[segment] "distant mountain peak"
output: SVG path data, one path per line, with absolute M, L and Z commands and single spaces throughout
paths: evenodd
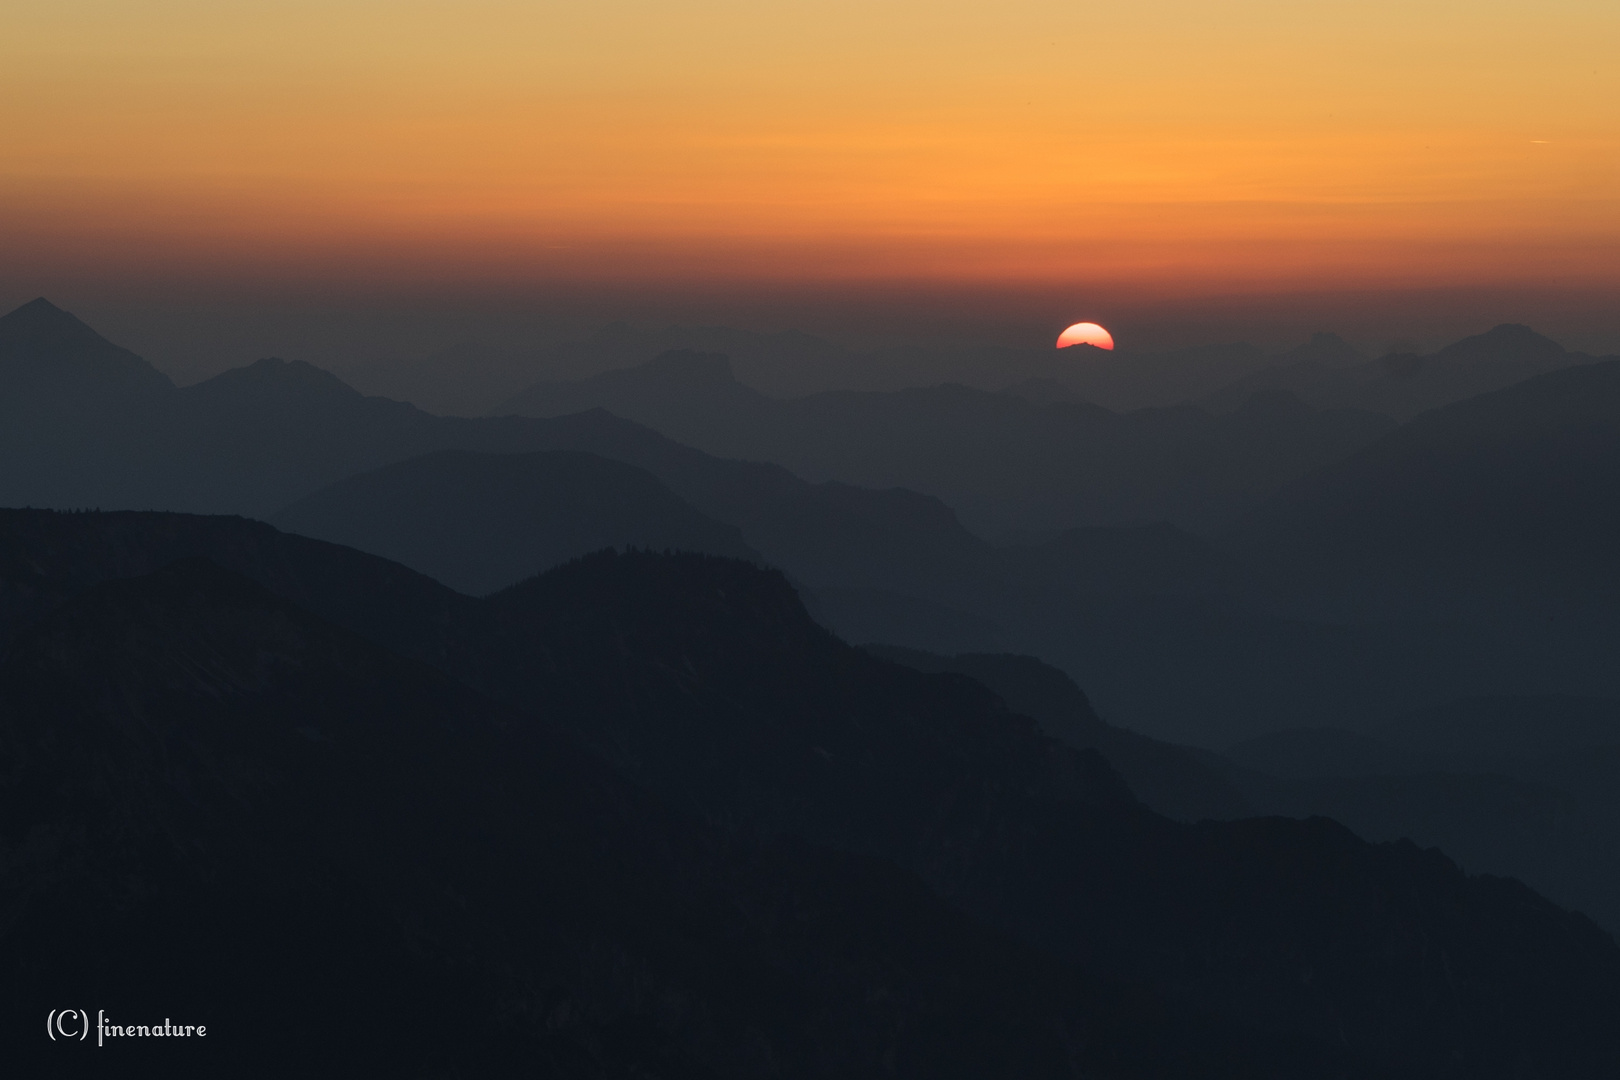
M 43 313 L 47 315 L 64 316 L 72 318 L 68 313 L 43 297 L 38 297 L 22 305 L 6 316 L 7 319 L 19 316 L 31 316 L 37 313 Z
M 1466 361 L 1489 360 L 1531 360 L 1560 359 L 1568 355 L 1563 346 L 1522 324 L 1500 324 L 1485 333 L 1465 338 L 1441 350 L 1435 357 L 1461 359 Z
M 57 345 L 70 344 L 109 343 L 83 321 L 41 296 L 0 317 L 0 335 L 13 339 L 29 339 L 35 342 Z
M 1342 367 L 1362 362 L 1366 359 L 1361 351 L 1335 332 L 1314 332 L 1307 343 L 1297 346 L 1282 353 L 1280 358 L 1285 362 L 1323 364 Z
M 240 370 L 247 376 L 257 380 L 316 386 L 328 389 L 341 388 L 351 394 L 359 393 L 333 373 L 302 360 L 287 360 L 276 357 L 268 357 L 256 361 Z
M 270 356 L 245 366 L 231 369 L 203 382 L 187 388 L 188 392 L 208 396 L 219 394 L 232 395 L 247 392 L 255 395 L 290 396 L 293 400 L 310 401 L 324 399 L 332 401 L 346 401 L 365 397 L 333 373 L 302 360 L 287 360 Z
M 92 398 L 100 398 L 103 407 L 122 408 L 124 394 L 172 391 L 172 381 L 139 356 L 109 341 L 77 317 L 41 296 L 0 317 L 0 378 L 11 384 L 6 406 L 33 412 L 45 407 L 46 397 L 77 412 Z

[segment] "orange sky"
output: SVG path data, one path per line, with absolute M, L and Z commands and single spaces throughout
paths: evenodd
M 1620 4 L 1587 0 L 1530 2 L 1161 0 L 1109 5 L 1037 0 L 543 3 L 397 0 L 55 0 L 9 12 L 0 57 L 0 241 L 23 263 L 188 266 L 387 276 L 430 265 L 486 274 L 608 280 L 668 276 L 797 280 L 1176 281 L 1254 288 L 1497 283 L 1620 285 Z

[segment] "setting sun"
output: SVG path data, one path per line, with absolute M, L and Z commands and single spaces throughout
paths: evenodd
M 1076 345 L 1088 345 L 1107 350 L 1114 349 L 1114 341 L 1110 332 L 1096 323 L 1088 322 L 1080 322 L 1070 326 L 1057 338 L 1056 347 L 1060 349 Z

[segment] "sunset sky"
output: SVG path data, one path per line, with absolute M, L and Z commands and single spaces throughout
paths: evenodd
M 1239 0 L 1145 0 L 1108 4 L 1023 0 L 601 0 L 591 4 L 487 0 L 58 0 L 7 6 L 0 64 L 0 245 L 57 273 L 92 265 L 138 271 L 399 277 L 446 265 L 475 276 L 610 280 L 668 277 L 797 281 L 1132 282 L 1261 289 L 1536 284 L 1604 288 L 1620 283 L 1620 11 L 1614 0 Z

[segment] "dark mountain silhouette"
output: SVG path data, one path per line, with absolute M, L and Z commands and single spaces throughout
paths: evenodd
M 364 392 L 409 402 L 438 415 L 479 416 L 498 410 L 501 404 L 537 381 L 579 378 L 629 365 L 673 349 L 722 351 L 734 359 L 741 380 L 768 393 L 791 395 L 817 392 L 837 386 L 869 386 L 874 378 L 884 386 L 911 381 L 870 355 L 862 355 L 827 340 L 798 331 L 760 333 L 721 326 L 652 328 L 616 321 L 580 339 L 531 342 L 521 346 L 468 340 L 416 357 L 393 357 L 341 366 L 337 373 Z
M 628 786 L 565 735 L 500 708 L 434 670 L 388 653 L 201 559 L 96 586 L 57 607 L 11 641 L 0 672 L 8 713 L 3 740 L 7 997 L 12 1065 L 42 1075 L 102 1075 L 114 1053 L 122 1075 L 352 1075 L 745 1076 L 783 1069 L 802 1076 L 982 1076 L 1012 1064 L 1024 1076 L 1175 1076 L 1196 1060 L 1230 1076 L 1322 1065 L 1264 1051 L 1003 940 L 943 905 L 907 873 L 791 839 L 747 841 L 706 828 Z M 88 994 L 118 1022 L 205 1022 L 209 1035 L 181 1046 L 65 1046 L 22 1036 L 21 1017 L 41 1002 Z
M 1443 850 L 1469 872 L 1518 878 L 1559 903 L 1586 913 L 1611 932 L 1620 932 L 1620 843 L 1611 816 L 1554 783 L 1523 779 L 1498 772 L 1406 771 L 1282 781 L 1234 774 L 1236 784 L 1257 811 L 1297 818 L 1330 817 L 1373 843 L 1405 840 L 1423 847 Z
M 1620 505 L 1607 495 L 1620 488 L 1620 360 L 1568 368 L 1431 412 L 1342 461 L 1322 468 L 1286 488 L 1246 521 L 1235 535 L 1257 558 L 1281 569 L 1295 590 L 1341 593 L 1350 601 L 1370 605 L 1382 600 L 1452 607 L 1483 602 L 1532 603 L 1550 601 L 1602 608 L 1620 597 L 1614 541 L 1620 534 Z
M 1375 707 L 1404 707 L 1413 691 L 1368 680 L 1366 652 L 1345 654 L 1346 639 L 1361 649 L 1354 632 L 1277 625 L 1224 599 L 1242 590 L 1242 570 L 1216 548 L 1170 526 L 1075 531 L 1043 544 L 1002 552 L 972 537 L 937 502 L 910 494 L 804 483 L 778 467 L 724 462 L 598 413 L 547 422 L 555 442 L 637 462 L 715 520 L 741 527 L 747 545 L 802 584 L 815 617 L 851 640 L 888 642 L 945 652 L 1031 650 L 1077 665 L 1105 691 L 1112 714 L 1153 723 L 1185 740 L 1220 739 L 1227 721 L 1206 703 L 1213 683 L 1240 724 L 1263 726 L 1325 697 L 1345 721 L 1358 720 L 1370 705 L 1366 693 L 1408 695 L 1369 701 Z M 541 567 L 530 541 L 492 524 L 496 505 L 510 497 L 510 513 L 536 512 L 582 514 L 587 505 L 551 488 L 521 495 L 512 486 L 513 465 L 494 455 L 457 456 L 458 481 L 392 465 L 375 477 L 342 481 L 320 498 L 332 513 L 351 520 L 353 528 L 288 516 L 276 518 L 287 527 L 400 559 L 451 584 L 481 592 Z M 621 518 L 613 530 L 576 533 L 575 549 L 592 537 L 602 546 L 632 542 L 721 551 L 695 532 L 670 533 L 660 512 L 638 525 Z M 1403 642 L 1382 647 L 1380 672 L 1399 672 L 1432 659 Z M 1447 668 L 1432 677 L 1453 694 L 1467 689 L 1461 676 Z M 502 581 L 484 574 L 488 566 L 500 566 Z M 427 551 L 453 533 L 455 544 Z M 1212 664 L 1210 639 L 1223 642 Z M 1157 695 L 1150 712 L 1138 704 Z M 1185 728 L 1164 723 L 1185 716 Z
M 1211 408 L 1234 407 L 1261 389 L 1286 390 L 1319 407 L 1370 409 L 1404 421 L 1428 410 L 1499 389 L 1557 369 L 1591 362 L 1593 358 L 1568 350 L 1524 326 L 1505 323 L 1483 334 L 1463 339 L 1432 354 L 1396 353 L 1356 364 L 1338 363 L 1321 354 L 1279 357 L 1278 363 L 1240 379 L 1204 400 Z
M 538 383 L 504 405 L 501 411 L 536 416 L 562 416 L 601 407 L 632 420 L 663 411 L 680 418 L 683 431 L 705 424 L 734 424 L 738 412 L 768 408 L 778 401 L 736 380 L 726 355 L 688 350 L 671 350 L 640 366 L 611 370 L 577 382 Z
M 1460 489 L 1442 474 L 1433 491 L 1402 494 L 1402 484 L 1451 465 L 1452 435 L 1419 445 L 1363 487 L 1370 499 L 1342 522 L 1257 529 L 1233 554 L 1166 524 L 1075 529 L 1041 543 L 999 549 L 973 536 L 941 501 L 912 492 L 806 482 L 780 466 L 719 459 L 599 411 L 554 419 L 447 419 L 358 393 L 312 366 L 268 360 L 183 391 L 48 304 L 8 316 L 13 369 L 50 373 L 44 383 L 16 382 L 15 415 L 54 417 L 37 439 L 14 442 L 0 464 L 5 499 L 63 506 L 178 507 L 263 515 L 346 479 L 454 448 L 470 472 L 433 501 L 402 487 L 361 515 L 333 502 L 364 528 L 393 515 L 393 539 L 408 545 L 439 534 L 455 541 L 442 562 L 421 562 L 380 536 L 361 545 L 401 557 L 465 588 L 495 587 L 588 546 L 668 534 L 653 498 L 653 516 L 598 535 L 585 531 L 538 559 L 503 526 L 457 528 L 478 490 L 509 491 L 511 455 L 583 451 L 642 469 L 694 512 L 741 533 L 742 548 L 787 571 L 817 619 L 852 641 L 879 641 L 944 653 L 1034 653 L 1078 679 L 1109 721 L 1204 747 L 1307 722 L 1390 738 L 1379 726 L 1422 705 L 1477 694 L 1619 694 L 1602 540 L 1610 478 L 1568 434 L 1603 429 L 1613 413 L 1595 384 L 1565 393 L 1543 419 L 1506 429 L 1578 450 L 1569 460 L 1510 447 L 1478 458 L 1476 499 L 1446 503 Z M 1470 779 L 1412 779 L 1413 768 L 1371 784 L 1340 746 L 1317 754 L 1313 770 L 1353 774 L 1329 797 L 1313 775 L 1309 798 L 1230 779 L 1255 808 L 1296 815 L 1332 814 L 1373 840 L 1407 837 L 1448 850 L 1469 870 L 1514 874 L 1613 927 L 1612 894 L 1593 885 L 1613 856 L 1592 854 L 1610 819 L 1616 776 L 1607 748 L 1523 755 L 1538 771 L 1455 761 L 1415 770 Z M 1141 798 L 1176 817 L 1231 816 L 1207 773 L 1162 767 L 1157 788 L 1123 742 L 1104 748 Z M 1312 416 L 1285 395 L 1249 395 L 1244 424 L 1302 425 Z M 1258 476 L 1270 465 L 1252 443 L 1211 440 L 1196 452 Z M 296 596 L 307 607 L 344 594 L 347 568 Z M 584 513 L 601 491 L 549 489 L 552 508 Z M 466 633 L 448 630 L 419 657 L 469 651 Z M 1429 519 L 1448 540 L 1410 545 Z M 1069 412 L 1108 425 L 1111 413 L 1070 403 Z M 42 385 L 73 388 L 57 413 Z M 1533 538 L 1502 555 L 1496 534 Z M 1320 341 L 1321 365 L 1349 363 Z M 1288 588 L 1266 592 L 1254 584 L 1276 574 Z M 1391 504 L 1411 518 L 1376 525 Z M 410 609 L 381 622 L 419 625 Z M 448 628 L 467 615 L 458 607 L 441 614 Z M 1535 501 L 1562 490 L 1563 510 Z M 674 546 L 709 547 L 690 533 Z M 376 593 L 363 593 L 357 607 L 377 607 Z M 1511 508 L 1514 482 L 1530 496 Z M 1178 748 L 1175 762 L 1205 760 Z
M 1065 673 L 1032 657 L 1009 654 L 962 654 L 947 656 L 890 646 L 867 645 L 867 652 L 927 672 L 950 672 L 970 677 L 1000 697 L 1012 711 L 1035 719 L 1047 735 L 1078 749 L 1096 749 L 1115 767 L 1139 800 L 1159 813 L 1178 820 L 1229 819 L 1253 815 L 1254 809 L 1223 768 L 1206 753 L 1154 739 L 1107 723 L 1096 714 L 1083 691 Z
M 143 417 L 175 391 L 169 380 L 139 357 L 106 341 L 82 322 L 41 298 L 0 317 L 0 504 L 53 504 L 62 491 L 107 490 L 130 479 L 129 464 L 122 451 L 144 427 Z
M 579 450 L 643 468 L 698 513 L 739 529 L 747 546 L 808 589 L 819 617 L 851 637 L 949 652 L 1010 650 L 1038 655 L 1077 676 L 1113 720 L 1176 739 L 1212 743 L 1296 723 L 1305 714 L 1320 723 L 1354 725 L 1433 701 L 1480 692 L 1607 692 L 1589 677 L 1605 666 L 1597 655 L 1530 644 L 1509 667 L 1475 642 L 1399 628 L 1349 628 L 1278 619 L 1265 608 L 1220 598 L 1230 591 L 1218 558 L 1163 530 L 1083 533 L 1040 546 L 1001 552 L 968 532 L 944 504 L 914 492 L 806 482 L 782 467 L 716 458 L 599 411 L 549 420 L 510 417 L 472 420 L 435 417 L 400 403 L 365 397 L 308 364 L 265 361 L 182 390 L 161 389 L 154 404 L 110 389 L 124 426 L 61 423 L 52 438 L 7 459 L 0 471 L 0 501 L 20 504 L 178 509 L 266 516 L 344 478 L 445 449 L 506 453 Z
M 0 629 L 8 653 L 86 689 L 10 700 L 84 702 L 93 715 L 152 717 L 89 730 L 96 754 L 9 759 L 54 783 L 117 756 L 142 791 L 172 792 L 187 828 L 175 833 L 147 796 L 110 791 L 131 842 L 72 866 L 147 865 L 139 835 L 177 837 L 182 878 L 213 850 L 302 894 L 305 880 L 393 903 L 374 931 L 378 959 L 393 960 L 392 926 L 410 934 L 422 964 L 444 957 L 474 987 L 497 955 L 496 988 L 520 979 L 531 1007 L 481 1015 L 513 1017 L 517 1036 L 629 1047 L 635 1058 L 616 1069 L 731 1074 L 755 1071 L 740 1048 L 763 1045 L 819 1076 L 876 1069 L 890 1029 L 860 1013 L 858 1003 L 922 999 L 917 1075 L 988 1075 L 1011 1061 L 1035 1075 L 1067 1032 L 1122 1032 L 1117 1042 L 1082 1035 L 1069 1073 L 1232 1075 L 1588 1076 L 1620 1065 L 1620 1037 L 1606 1021 L 1620 1005 L 1620 948 L 1583 918 L 1564 913 L 1512 881 L 1466 877 L 1440 855 L 1405 844 L 1370 846 L 1325 820 L 1175 824 L 1138 805 L 1100 756 L 1063 747 L 968 680 L 911 671 L 846 646 L 812 623 L 780 574 L 712 556 L 602 555 L 576 562 L 479 601 L 384 561 L 238 519 L 7 511 L 0 515 Z M 320 615 L 473 687 L 512 720 L 486 720 L 431 673 L 383 675 L 403 688 L 367 713 L 368 673 L 402 661 L 365 652 L 351 637 L 321 647 L 284 604 L 304 600 Z M 968 939 L 924 911 L 932 896 L 1036 950 L 1028 965 L 1083 964 L 1081 983 L 1069 999 L 1004 957 L 1020 949 L 987 936 L 982 970 L 935 946 Z M 247 613 L 222 621 L 210 572 L 184 571 L 178 599 L 143 582 L 97 584 L 202 554 L 282 598 L 230 602 Z M 189 809 L 188 790 L 207 808 L 221 785 L 288 831 L 240 846 L 187 844 L 191 827 L 233 832 L 236 820 Z M 98 692 L 107 666 L 70 643 L 81 637 L 162 658 L 143 681 L 129 664 L 119 693 Z M 376 797 L 362 797 L 294 756 L 327 751 L 297 725 L 335 743 L 331 777 L 377 776 Z M 696 819 L 746 838 L 741 855 L 710 855 L 679 823 Z M 255 801 L 280 778 L 313 813 L 296 819 Z M 1170 1010 L 1110 991 L 1100 976 L 1144 981 L 1175 1004 Z M 343 864 L 344 844 L 370 845 L 364 860 L 334 876 L 309 870 L 305 859 Z M 1221 1046 L 1179 1007 L 1218 1014 L 1238 1046 Z M 399 730 L 379 759 L 364 758 L 371 715 Z M 891 962 L 918 974 L 882 995 L 865 975 Z M 568 754 L 572 740 L 634 788 L 619 788 Z M 183 782 L 199 739 L 209 761 L 245 762 Z M 380 971 L 407 996 L 423 980 L 360 958 L 356 971 Z M 578 1003 L 579 1024 L 552 1034 L 557 999 Z M 270 718 L 282 703 L 301 718 L 284 737 Z M 669 806 L 651 818 L 635 809 L 636 789 Z M 844 922 L 876 890 L 894 904 Z M 245 700 L 260 721 L 244 726 L 221 715 Z M 300 843 L 302 821 L 330 826 L 319 845 Z M 102 890 L 75 907 L 38 909 L 107 912 Z M 459 701 L 454 722 L 429 723 L 430 710 Z M 392 806 L 428 838 L 389 825 Z M 62 813 L 97 814 L 99 803 L 68 802 Z M 196 716 L 200 734 L 162 737 Z M 927 883 L 905 900 L 904 874 Z
M 383 555 L 473 596 L 492 592 L 581 555 L 606 548 L 678 549 L 758 559 L 735 528 L 719 524 L 691 508 L 643 470 L 591 454 L 563 451 L 516 455 L 494 455 L 460 451 L 442 451 L 343 480 L 294 503 L 271 520 L 282 529 Z
M 803 586 L 819 618 L 849 637 L 947 652 L 1013 651 L 1039 656 L 1077 677 L 1110 720 L 1164 737 L 1210 745 L 1302 722 L 1359 727 L 1435 701 L 1479 693 L 1613 693 L 1608 638 L 1584 628 L 1506 638 L 1489 618 L 1434 628 L 1407 623 L 1334 624 L 1345 616 L 1342 604 L 1280 604 L 1272 593 L 1257 594 L 1215 553 L 1184 534 L 1150 526 L 1083 531 L 1042 544 L 999 550 L 970 533 L 946 504 L 915 492 L 807 482 L 780 466 L 719 459 L 599 411 L 552 419 L 435 417 L 405 404 L 363 396 L 309 365 L 268 360 L 180 391 L 160 385 L 145 399 L 109 376 L 99 394 L 116 405 L 117 424 L 66 418 L 45 438 L 12 448 L 0 461 L 0 503 L 169 509 L 267 516 L 337 481 L 451 448 L 487 454 L 582 451 L 643 468 L 693 510 L 740 531 L 744 544 Z M 1271 469 L 1266 457 L 1212 438 L 1185 450 L 1189 460 L 1235 461 L 1238 472 Z M 928 410 L 959 400 L 970 415 L 988 397 L 1011 424 L 1034 406 L 990 393 L 923 393 Z M 1282 534 L 1276 547 L 1246 550 L 1268 572 L 1315 559 L 1313 546 L 1293 547 Z M 1286 399 L 1261 400 L 1244 422 L 1262 430 L 1274 411 L 1284 428 L 1312 422 Z M 1185 410 L 1154 410 L 1125 420 L 1179 430 Z M 72 356 L 34 349 L 30 364 L 72 367 Z M 1154 435 L 1145 458 L 1129 445 L 1114 447 L 1124 459 L 1161 463 Z M 1351 586 L 1350 598 L 1367 605 L 1381 590 Z M 1115 425 L 1105 412 L 1069 406 L 1069 412 Z M 854 395 L 850 400 L 883 403 L 884 395 Z
M 1278 356 L 1246 343 L 1223 344 L 1162 351 L 1121 349 L 1111 353 L 1085 346 L 1055 351 L 1049 342 L 1027 347 L 946 340 L 852 347 L 799 331 L 764 333 L 723 326 L 648 326 L 616 321 L 575 340 L 544 340 L 555 332 L 533 327 L 535 335 L 522 345 L 466 340 L 422 356 L 385 358 L 337 366 L 338 375 L 365 392 L 407 401 L 438 415 L 482 416 L 536 382 L 566 382 L 635 366 L 669 351 L 724 353 L 742 384 L 774 397 L 791 398 L 837 390 L 889 391 L 944 381 L 990 390 L 1043 385 L 1058 399 L 1095 402 L 1117 411 L 1164 406 L 1200 399 L 1241 377 L 1304 356 L 1337 356 L 1350 349 L 1331 335 L 1316 335 L 1312 342 Z
M 173 388 L 169 379 L 136 355 L 107 341 L 78 319 L 41 297 L 0 317 L 0 387 L 5 387 L 0 406 L 6 408 L 8 423 L 27 419 L 21 407 L 25 403 L 32 409 L 55 407 L 70 412 L 107 409 L 120 395 L 126 398 L 125 404 L 133 404 L 156 391 Z
M 951 511 L 936 500 L 905 491 L 872 491 L 839 484 L 809 484 L 781 467 L 717 459 L 600 412 L 548 421 L 522 418 L 462 419 L 433 416 L 407 404 L 359 394 L 332 375 L 306 364 L 271 359 L 178 390 L 164 386 L 151 400 L 130 394 L 116 378 L 99 376 L 97 394 L 122 405 L 128 423 L 103 434 L 87 422 L 59 424 L 56 443 L 24 447 L 0 462 L 0 503 L 230 513 L 267 517 L 337 481 L 434 452 L 454 449 L 482 453 L 587 452 L 644 469 L 699 512 L 742 531 L 745 544 L 813 587 L 878 588 L 925 595 L 941 581 L 958 593 L 983 593 L 988 546 L 962 528 Z M 61 337 L 37 336 L 24 341 L 30 364 L 43 368 L 71 367 L 74 358 L 51 344 Z M 86 463 L 83 469 L 59 467 L 67 459 Z M 68 315 L 60 319 L 95 337 Z
M 247 513 L 263 516 L 339 478 L 455 443 L 456 422 L 431 416 L 405 404 L 359 394 L 331 374 L 303 362 L 266 359 L 182 389 L 173 405 L 166 438 L 156 443 L 161 453 L 151 472 L 154 485 L 172 484 L 170 492 L 160 489 L 158 506 Z
M 839 389 L 892 389 L 948 381 L 989 390 L 1000 390 L 1044 404 L 1058 402 L 1087 403 L 1118 412 L 1162 408 L 1200 401 L 1228 385 L 1280 362 L 1278 358 L 1263 348 L 1239 342 L 1149 352 L 1123 345 L 1110 352 L 1082 344 L 1057 351 L 1048 344 L 1022 349 L 963 346 L 944 355 L 918 356 L 908 379 L 885 386 L 846 386 Z M 1309 344 L 1293 352 L 1310 351 Z
M 1463 699 L 1428 708 L 1366 733 L 1327 729 L 1302 729 L 1270 733 L 1232 747 L 1227 754 L 1240 764 L 1286 782 L 1275 783 L 1249 772 L 1229 774 L 1261 810 L 1295 815 L 1326 814 L 1345 823 L 1370 840 L 1409 838 L 1419 843 L 1439 845 L 1470 870 L 1518 876 L 1560 901 L 1587 911 L 1612 930 L 1620 928 L 1620 748 L 1620 702 L 1551 696 Z
M 887 392 L 830 392 L 792 400 L 772 399 L 736 381 L 724 356 L 674 351 L 643 365 L 569 383 L 541 383 L 513 399 L 505 408 L 524 415 L 559 416 L 598 406 L 721 457 L 777 462 L 810 479 L 830 479 L 872 487 L 900 486 L 940 497 L 986 533 L 1043 532 L 1084 525 L 1137 524 L 1161 519 L 1199 528 L 1221 522 L 1315 465 L 1338 459 L 1388 431 L 1391 422 L 1372 413 L 1315 409 L 1278 390 L 1258 395 L 1230 417 L 1184 407 L 1116 414 L 1092 405 L 1032 401 L 1026 396 L 947 385 Z

